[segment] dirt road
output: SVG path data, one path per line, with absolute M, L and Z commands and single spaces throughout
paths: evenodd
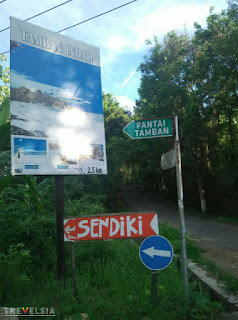
M 231 272 L 238 277 L 238 226 L 235 226 L 197 217 L 196 216 L 185 214 L 185 220 L 186 232 L 192 239 L 196 240 L 198 244 L 206 250 L 205 256 L 210 259 L 223 268 Z M 123 187 L 122 194 L 124 198 L 134 210 L 139 211 L 148 210 L 157 212 L 159 217 L 159 223 L 166 222 L 175 227 L 179 228 L 179 216 L 176 207 L 172 207 L 163 203 L 161 203 L 157 200 L 153 199 L 148 195 L 141 193 L 137 187 Z

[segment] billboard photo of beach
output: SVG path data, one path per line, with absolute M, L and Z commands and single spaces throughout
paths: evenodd
M 15 136 L 14 139 L 14 155 L 15 163 L 18 164 L 34 164 L 47 163 L 47 144 L 46 140 L 40 139 L 26 138 L 22 138 Z
M 102 102 L 100 65 L 78 60 L 67 55 L 54 53 L 47 49 L 40 48 L 33 43 L 27 44 L 20 38 L 11 34 L 11 133 L 14 143 L 12 147 L 12 174 L 29 174 L 29 170 L 25 171 L 26 167 L 22 168 L 22 171 L 14 170 L 16 164 L 39 164 L 39 168 L 31 170 L 30 174 L 42 174 L 47 175 L 54 174 L 78 174 L 77 166 L 101 166 L 103 175 L 107 172 L 106 162 L 104 120 L 103 115 Z M 36 26 L 13 18 L 11 24 L 16 23 L 19 29 L 23 23 L 23 28 L 38 30 Z M 39 32 L 45 32 L 48 37 L 56 37 L 71 39 L 39 27 Z M 66 172 L 57 170 L 67 163 Z M 40 167 L 42 163 L 46 164 Z

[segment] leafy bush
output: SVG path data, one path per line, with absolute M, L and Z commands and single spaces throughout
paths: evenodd
M 19 243 L 16 245 L 11 245 L 7 253 L 0 253 L 0 302 L 3 306 L 4 301 L 10 297 L 13 299 L 18 296 L 25 293 L 24 291 L 32 284 L 29 274 L 32 268 L 30 251 L 26 249 L 24 243 Z
M 85 195 L 79 200 L 75 199 L 73 200 L 69 200 L 65 207 L 65 215 L 73 217 L 74 216 L 87 215 L 98 214 L 106 212 L 106 208 L 102 204 L 105 199 L 105 195 Z

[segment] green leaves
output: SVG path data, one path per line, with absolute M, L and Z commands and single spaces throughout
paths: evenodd
M 107 141 L 107 143 L 112 136 L 116 136 L 120 137 L 123 136 L 123 129 L 129 121 L 129 116 L 128 112 L 123 109 L 116 100 L 111 94 L 104 94 L 103 97 L 103 107 L 104 111 L 105 127 L 105 133 Z
M 0 176 L 3 176 L 9 174 L 10 164 L 10 124 L 9 119 L 10 103 L 10 99 L 6 98 L 2 104 L 0 106 Z
M 9 123 L 10 117 L 10 91 L 8 86 L 2 85 L 4 86 L 0 86 L 0 177 L 9 174 L 10 164 L 10 121 Z M 6 84 L 10 83 L 10 69 L 8 68 L 3 69 L 0 64 L 0 77 L 2 81 Z M 7 56 L 1 55 L 0 60 L 4 62 Z
M 1 126 L 6 123 L 9 119 L 10 105 L 10 98 L 6 98 L 0 106 L 0 126 Z
M 5 85 L 0 85 L 0 104 L 8 97 L 10 96 L 10 90 L 8 85 L 10 82 L 10 68 L 4 68 L 1 63 L 0 66 L 0 79 L 4 84 Z M 6 56 L 4 55 L 0 55 L 0 62 L 4 63 L 6 60 Z M 1 115 L 0 117 L 0 122 L 1 120 Z
M 238 186 L 238 94 L 238 26 L 237 21 L 238 7 L 235 1 L 230 1 L 228 9 L 216 14 L 211 10 L 207 20 L 207 25 L 204 29 L 199 24 L 195 24 L 196 31 L 194 36 L 190 39 L 186 33 L 178 35 L 174 32 L 169 32 L 160 44 L 156 38 L 148 43 L 150 46 L 148 54 L 144 61 L 139 68 L 142 74 L 141 83 L 139 90 L 140 99 L 137 101 L 136 116 L 142 118 L 162 117 L 178 114 L 179 118 L 184 181 L 185 193 L 185 200 L 190 201 L 194 198 L 194 190 L 198 184 L 200 189 L 206 186 L 206 194 L 210 207 L 220 210 L 226 207 L 232 207 L 229 200 L 235 198 L 234 191 Z M 141 168 L 140 175 L 146 173 L 144 181 L 149 180 L 155 169 L 155 156 L 148 150 L 145 155 L 141 154 L 137 162 Z M 157 181 L 154 186 L 163 180 L 169 194 L 171 186 L 175 186 L 175 179 L 167 172 L 162 173 L 157 169 Z M 169 141 L 151 142 L 151 147 L 157 150 L 157 157 L 170 148 Z M 197 200 L 193 200 L 191 205 L 197 206 Z M 150 164 L 146 163 L 146 157 L 150 159 Z M 223 205 L 226 197 L 226 206 Z M 144 163 L 144 168 L 142 171 L 142 163 Z

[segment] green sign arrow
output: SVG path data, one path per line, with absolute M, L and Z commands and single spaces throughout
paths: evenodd
M 127 135 L 133 139 L 140 139 L 149 138 L 164 137 L 173 136 L 173 118 L 168 118 L 164 119 L 160 119 L 142 120 L 132 120 L 123 130 Z

